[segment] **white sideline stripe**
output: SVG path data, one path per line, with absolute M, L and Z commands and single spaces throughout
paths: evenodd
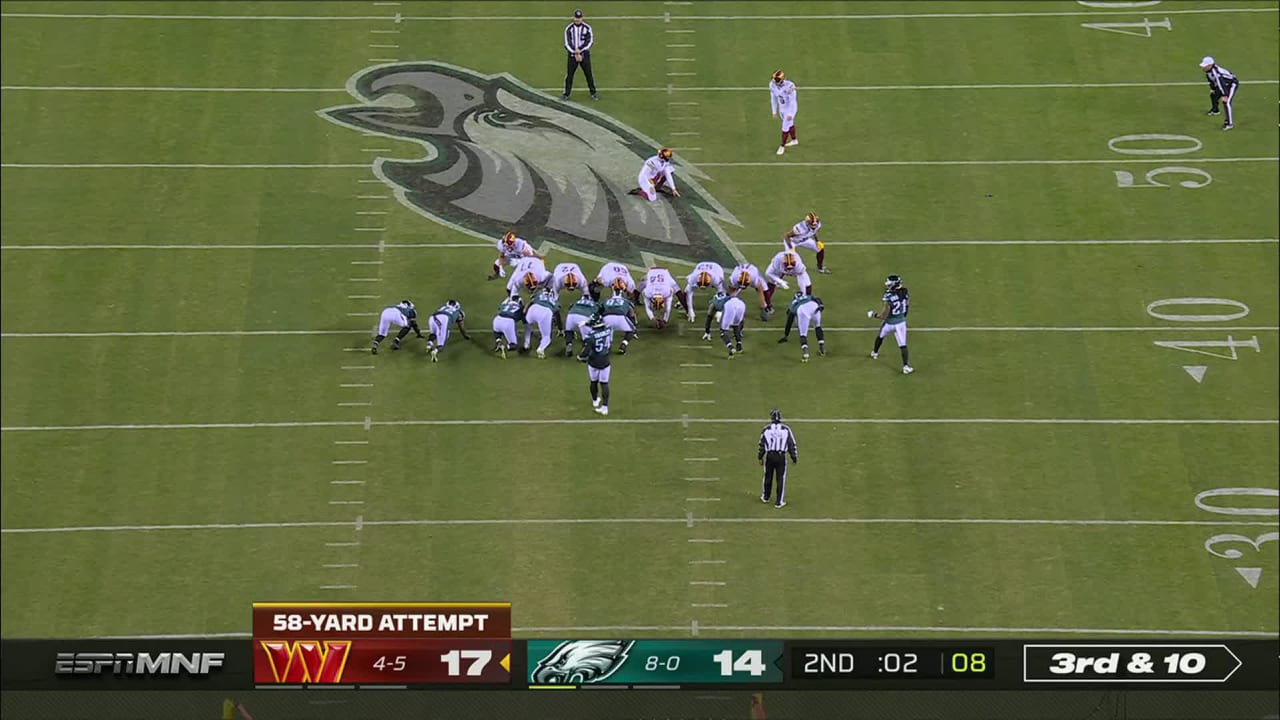
M 698 524 L 805 524 L 828 525 L 913 525 L 1042 526 L 1148 526 L 1167 527 L 1190 526 L 1246 526 L 1275 527 L 1280 521 L 1232 520 L 1072 519 L 1010 518 L 826 518 L 760 517 L 738 518 L 713 517 L 695 519 Z M 275 529 L 333 527 L 353 527 L 353 521 L 292 521 L 286 522 L 74 526 L 15 528 L 0 528 L 2 534 L 53 534 L 87 532 L 132 532 Z M 648 518 L 511 518 L 463 519 L 361 520 L 363 526 L 407 527 L 607 525 L 616 524 L 651 525 L 686 524 L 687 518 L 652 517 Z M 723 539 L 690 539 L 689 542 L 723 543 Z M 362 501 L 329 501 L 333 504 L 358 503 Z
M 242 429 L 376 426 L 510 426 L 534 425 L 627 424 L 643 425 L 687 423 L 738 424 L 759 424 L 759 418 L 637 418 L 593 419 L 573 418 L 569 419 L 461 419 L 455 420 L 311 421 L 192 423 L 114 424 L 78 425 L 19 426 L 0 426 L 1 432 L 131 430 Z M 787 420 L 792 424 L 814 423 L 821 424 L 882 424 L 1031 425 L 1280 425 L 1280 419 L 1148 418 L 1004 418 L 803 418 Z M 712 461 L 714 458 L 684 458 L 688 461 L 699 460 Z M 350 403 L 367 407 L 373 403 Z
M 1095 635 L 1101 637 L 1112 635 L 1139 635 L 1253 637 L 1271 638 L 1280 636 L 1280 631 L 1180 629 L 1027 627 L 906 626 L 875 625 L 776 626 L 699 625 L 701 630 L 750 632 L 916 632 L 1041 635 L 1048 634 Z M 512 633 L 573 633 L 674 631 L 689 630 L 689 625 L 651 626 L 546 626 L 512 627 Z M 95 636 L 90 639 L 121 640 L 135 639 L 154 640 L 210 639 L 219 638 L 248 638 L 252 636 L 248 631 L 171 634 L 146 634 Z M 719 562 L 715 561 L 690 561 L 695 562 Z
M 1079 83 L 1006 83 L 984 84 L 914 84 L 892 85 L 805 85 L 805 91 L 860 91 L 973 90 L 1030 89 L 1092 89 L 1202 86 L 1203 82 L 1188 81 L 1151 82 Z M 195 87 L 173 86 L 127 86 L 5 85 L 0 87 L 2 91 L 75 92 L 139 92 L 148 93 L 171 92 L 254 93 L 348 93 L 344 87 L 323 88 L 319 87 Z M 758 86 L 721 86 L 681 87 L 653 86 L 603 87 L 599 90 L 606 92 L 759 92 Z M 1249 85 L 1279 84 L 1280 80 L 1249 80 Z M 562 88 L 548 87 L 539 89 L 545 92 L 562 92 Z M 667 45 L 667 47 L 694 47 L 693 44 Z M 672 104 L 695 105 L 699 103 L 668 103 Z M 400 31 L 378 31 L 371 32 L 396 33 Z
M 875 167 L 898 166 L 1006 166 L 1017 165 L 1042 166 L 1112 164 L 1123 162 L 1134 164 L 1154 164 L 1168 163 L 1168 159 L 1144 159 L 1126 158 L 1122 161 L 1111 159 L 1073 159 L 1019 160 L 940 160 L 918 161 L 810 161 L 800 162 L 790 161 L 768 162 L 753 161 L 745 162 L 698 162 L 699 167 Z M 1205 163 L 1280 162 L 1280 156 L 1258 156 L 1260 157 L 1198 158 L 1194 162 Z
M 149 331 L 57 332 L 0 332 L 0 338 L 40 338 L 45 339 L 76 338 L 128 337 L 263 336 L 326 335 L 368 335 L 368 327 L 348 330 L 218 330 L 198 331 Z M 1250 331 L 1271 332 L 1280 331 L 1280 326 L 1261 326 L 1254 326 L 1072 326 L 967 326 L 910 328 L 911 333 L 928 332 L 1161 332 Z M 861 327 L 827 327 L 823 329 L 832 332 L 856 332 L 877 330 L 875 326 Z M 679 346 L 686 349 L 716 349 L 710 345 Z M 748 332 L 777 332 L 774 328 L 752 328 Z M 685 401 L 710 403 L 715 401 Z M 612 420 L 611 422 L 625 422 L 625 420 Z M 711 366 L 698 364 L 693 366 Z
M 1031 12 L 854 14 L 717 15 L 680 15 L 677 19 L 684 21 L 721 21 L 725 20 L 766 21 L 924 19 L 961 19 L 1051 17 L 1131 16 L 1156 13 L 1169 15 L 1204 14 L 1263 13 L 1276 12 L 1276 8 L 1217 8 L 1152 10 L 1148 7 L 1128 10 L 1098 11 L 1092 10 Z M 172 20 L 247 21 L 363 21 L 378 20 L 447 22 L 452 21 L 564 21 L 563 15 L 496 15 L 450 16 L 364 15 L 214 15 L 146 14 L 118 13 L 23 13 L 0 13 L 2 18 L 57 19 Z M 663 15 L 597 15 L 592 18 L 597 21 L 641 21 L 670 22 L 671 17 L 668 13 Z
M 347 164 L 304 163 L 279 163 L 271 164 L 265 163 L 243 164 L 215 163 L 0 163 L 0 168 L 53 169 L 119 169 L 142 168 L 165 169 L 330 169 L 347 168 L 370 169 L 371 163 Z
M 1040 166 L 1108 164 L 1156 164 L 1169 163 L 1168 159 L 1109 158 L 1105 159 L 988 160 L 925 160 L 903 161 L 791 161 L 766 162 L 754 161 L 720 162 L 699 162 L 700 167 L 877 167 L 900 166 L 1008 166 L 1017 165 Z M 167 163 L 1 163 L 0 168 L 19 169 L 281 169 L 369 169 L 369 164 L 284 163 L 220 164 Z M 1195 163 L 1278 162 L 1280 156 L 1260 156 L 1256 157 L 1196 158 Z
M 1083 245 L 1205 244 L 1280 244 L 1278 238 L 1212 238 L 1208 239 L 1079 239 L 1057 240 L 910 240 L 888 241 L 824 241 L 825 246 L 920 246 Z M 74 251 L 97 250 L 299 250 L 322 249 L 363 250 L 379 248 L 377 244 L 357 243 L 315 244 L 302 243 L 298 244 L 133 244 L 37 245 L 10 244 L 0 245 L 0 251 Z M 492 243 L 384 243 L 384 248 L 427 249 L 451 249 L 474 248 L 492 249 Z M 780 242 L 743 241 L 734 243 L 739 246 L 780 246 Z M 386 196 L 372 196 L 378 200 Z

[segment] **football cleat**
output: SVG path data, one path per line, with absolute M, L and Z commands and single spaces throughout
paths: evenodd
M 392 344 L 392 350 L 395 351 L 401 349 L 401 343 L 399 339 L 395 337 Z
M 536 355 L 538 359 L 545 359 L 546 355 L 544 350 L 540 348 L 536 351 Z
M 785 152 L 785 147 L 780 145 L 777 149 L 776 154 L 779 155 L 783 155 Z
M 799 144 L 797 139 L 792 139 L 786 143 L 786 146 L 789 147 L 797 146 Z
M 870 358 L 873 359 L 877 359 L 878 357 L 878 352 L 874 352 L 870 353 Z
M 779 501 L 781 502 L 776 503 L 775 507 L 776 509 L 780 509 L 786 506 L 788 504 L 784 501 Z
M 912 366 L 908 365 L 904 365 L 902 370 L 903 374 L 910 374 L 915 371 Z
M 438 362 L 438 358 L 439 350 L 436 348 L 432 348 L 430 351 L 431 362 L 435 363 Z
M 728 358 L 733 359 L 736 354 L 734 347 L 730 345 L 731 346 L 727 346 Z
M 1230 130 L 1235 126 L 1231 123 L 1224 123 L 1223 127 L 1222 125 L 1222 130 L 1227 131 L 1225 130 Z
M 822 267 L 817 269 L 817 272 L 821 274 L 830 274 L 831 270 L 827 267 Z
M 507 359 L 507 344 L 504 342 L 500 342 L 496 348 L 498 353 L 503 360 Z
M 1215 116 L 1220 114 L 1219 110 L 1215 108 L 1209 110 L 1204 114 L 1211 116 Z
M 592 402 L 593 408 L 596 408 L 600 407 L 601 403 L 601 399 L 599 397 L 595 397 Z
M 595 412 L 596 412 L 606 417 L 609 413 L 608 406 L 602 406 L 595 408 Z
M 379 344 L 375 343 L 371 346 L 371 354 L 375 355 L 378 354 L 378 345 Z
M 704 333 L 702 336 L 702 340 L 705 341 L 710 341 L 711 337 L 710 333 Z
M 819 347 L 819 355 L 821 356 L 825 356 L 825 344 L 820 342 Z
M 735 348 L 737 353 L 741 353 L 744 351 L 742 342 L 737 342 Z
M 768 496 L 761 494 L 760 499 L 763 503 L 767 503 L 770 501 Z
M 807 363 L 810 357 L 808 349 L 804 348 L 802 351 L 802 363 Z

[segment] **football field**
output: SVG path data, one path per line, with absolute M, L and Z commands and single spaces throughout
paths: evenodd
M 510 600 L 518 636 L 1277 636 L 1280 587 L 1280 358 L 1277 2 L 617 2 L 586 5 L 599 101 L 590 100 L 581 74 L 565 103 L 563 31 L 573 6 L 547 2 L 2 2 L 2 373 L 2 619 L 5 637 L 247 634 L 251 601 Z M 791 291 L 778 290 L 776 315 L 762 322 L 750 297 L 742 355 L 702 339 L 705 290 L 695 320 L 656 330 L 641 314 L 639 338 L 613 364 L 609 417 L 592 413 L 585 366 L 559 354 L 495 356 L 490 327 L 504 288 L 486 280 L 501 231 L 514 227 L 553 263 L 667 265 L 681 281 L 697 260 L 769 264 L 785 231 L 811 211 L 820 214 L 829 273 L 811 275 L 823 303 L 827 353 L 801 364 L 798 335 L 779 345 Z M 400 352 L 367 350 L 380 310 L 407 297 L 424 316 L 451 297 L 463 303 L 471 342 L 454 333 L 436 364 L 412 335 Z M 800 440 L 783 509 L 761 503 L 756 441 L 775 407 Z M 893 272 L 911 289 L 908 376 L 892 337 L 872 360 L 884 279 Z M 646 202 L 621 192 L 659 146 L 674 149 L 682 198 Z M 766 85 L 779 67 L 798 85 L 798 144 L 779 156 Z M 1209 53 L 1241 79 L 1232 131 L 1208 115 L 1208 87 L 1196 64 Z

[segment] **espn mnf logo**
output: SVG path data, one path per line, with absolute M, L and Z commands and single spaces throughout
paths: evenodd
M 56 654 L 54 673 L 59 676 L 96 676 L 103 675 L 157 677 L 191 676 L 196 677 L 213 675 L 224 666 L 227 655 L 223 652 L 193 652 L 189 653 L 173 652 L 60 652 Z

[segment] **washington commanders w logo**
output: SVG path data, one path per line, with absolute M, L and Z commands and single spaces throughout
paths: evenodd
M 641 164 L 658 150 L 661 144 L 599 112 L 553 99 L 506 74 L 488 75 L 436 61 L 376 66 L 350 78 L 346 88 L 361 103 L 322 110 L 321 116 L 346 128 L 420 144 L 426 153 L 420 158 L 375 160 L 374 173 L 395 190 L 400 202 L 436 222 L 492 242 L 510 228 L 543 250 L 550 246 L 588 258 L 617 260 L 639 268 L 663 264 L 662 259 L 690 264 L 711 260 L 731 268 L 743 259 L 723 227 L 740 224 L 698 181 L 708 176 L 677 157 L 677 181 L 683 197 L 674 201 L 664 198 L 652 203 L 626 192 L 634 187 Z
M 266 654 L 275 682 L 285 684 L 322 683 L 337 683 L 341 680 L 351 645 L 350 641 L 299 641 L 291 643 L 284 641 L 260 641 L 261 647 Z

